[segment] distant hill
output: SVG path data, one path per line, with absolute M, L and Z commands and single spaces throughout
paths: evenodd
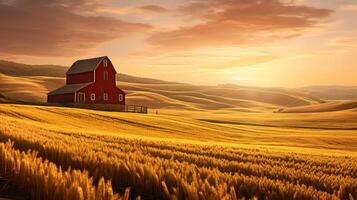
M 179 83 L 175 84 L 143 84 L 119 82 L 119 84 L 128 94 L 128 100 L 135 104 L 145 102 L 152 107 L 160 107 L 163 103 L 187 108 L 188 109 L 196 108 L 201 109 L 236 109 L 241 110 L 242 108 L 253 111 L 256 108 L 268 108 L 272 109 L 278 106 L 288 107 L 295 106 L 308 105 L 321 102 L 315 99 L 307 97 L 302 94 L 300 94 L 281 89 L 257 88 L 251 87 L 229 86 L 222 85 L 220 86 L 202 86 Z
M 0 104 L 2 102 L 3 103 L 12 101 L 11 102 L 13 101 L 11 100 L 9 99 L 2 94 L 0 92 Z
M 67 67 L 55 65 L 31 65 L 23 64 L 12 62 L 1 60 L 0 61 L 0 73 L 11 76 L 45 76 L 60 77 L 64 77 L 67 70 Z
M 294 107 L 290 108 L 284 108 L 279 110 L 278 112 L 283 113 L 303 113 L 322 112 L 331 112 L 335 111 L 352 110 L 356 110 L 357 112 L 357 101 L 339 101 L 337 102 L 330 102 L 318 104 L 309 105 L 305 106 Z
M 310 87 L 305 87 L 296 89 L 296 91 L 306 93 L 310 95 L 314 96 L 320 99 L 327 100 L 357 100 L 357 86 L 308 86 Z
M 133 83 L 150 84 L 167 84 L 171 83 L 174 84 L 174 82 L 170 82 L 156 79 L 148 78 L 139 77 L 125 74 L 119 73 L 117 75 L 117 80 L 123 82 Z
M 309 105 L 322 102 L 320 100 L 309 95 L 296 91 L 287 89 L 265 88 L 240 86 L 231 84 L 212 86 L 196 85 L 172 82 L 148 78 L 144 78 L 120 73 L 117 76 L 118 84 L 127 94 L 127 100 L 128 104 L 133 104 L 146 105 L 152 108 L 181 109 L 192 110 L 218 110 L 220 109 L 253 112 L 265 110 L 273 111 L 280 107 L 288 107 Z M 65 73 L 69 67 L 50 65 L 29 65 L 5 61 L 0 61 L 0 92 L 13 99 L 18 100 L 36 102 L 45 102 L 47 97 L 48 92 L 65 84 Z
M 18 63 L 9 61 L 1 60 L 0 61 L 0 73 L 10 76 L 38 76 L 61 77 L 65 77 L 65 75 L 69 67 L 56 65 L 31 65 Z M 152 84 L 171 83 L 167 81 L 166 81 L 149 78 L 138 77 L 120 73 L 118 73 L 116 78 L 120 81 L 127 82 L 139 83 Z

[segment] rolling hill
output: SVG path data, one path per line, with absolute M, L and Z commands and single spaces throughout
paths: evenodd
M 325 100 L 357 100 L 357 86 L 307 86 L 309 87 L 305 87 L 296 89 L 296 91 L 305 93 L 316 97 Z
M 303 105 L 307 105 L 319 102 L 318 100 L 307 97 L 302 94 L 296 94 L 288 91 L 288 90 L 245 87 L 228 85 L 208 86 L 199 86 L 187 84 L 143 84 L 120 82 L 118 83 L 123 89 L 129 93 L 128 100 L 135 104 L 140 103 L 141 99 L 136 94 L 137 91 L 145 92 L 146 96 L 151 99 L 151 104 L 155 107 L 160 105 L 153 96 L 153 94 L 159 94 L 176 101 L 183 102 L 194 108 L 201 109 L 231 109 L 254 108 L 266 108 L 273 109 L 280 106 L 286 107 Z
M 319 104 L 315 104 L 306 106 L 301 106 L 289 108 L 283 108 L 278 111 L 278 112 L 285 113 L 303 113 L 322 112 L 331 112 L 338 111 L 347 110 L 351 109 L 357 111 L 357 101 L 341 101 L 339 102 L 328 102 Z
M 117 75 L 118 84 L 127 94 L 127 100 L 128 104 L 133 104 L 146 105 L 154 109 L 175 109 L 198 110 L 216 110 L 223 109 L 235 111 L 239 111 L 258 112 L 264 110 L 273 111 L 280 107 L 287 107 L 311 105 L 322 101 L 304 93 L 286 89 L 274 88 L 264 88 L 239 86 L 230 84 L 213 86 L 195 85 L 171 82 L 122 74 Z M 0 92 L 12 99 L 33 102 L 46 102 L 46 93 L 65 84 L 65 80 L 64 75 L 67 69 L 67 67 L 51 65 L 29 65 L 5 61 L 0 61 L 0 80 L 2 83 L 0 86 Z
M 55 65 L 30 65 L 17 63 L 3 60 L 0 60 L 0 73 L 11 76 L 43 76 L 60 77 L 64 77 L 67 70 L 67 67 Z
M 5 96 L 0 93 L 0 102 L 7 102 L 8 100 Z

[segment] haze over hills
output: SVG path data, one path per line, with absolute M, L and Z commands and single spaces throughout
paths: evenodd
M 338 86 L 332 85 L 330 86 L 311 86 L 299 88 L 298 87 L 297 91 L 309 94 L 318 98 L 326 100 L 357 100 L 357 86 Z
M 222 109 L 236 111 L 247 111 L 251 112 L 262 111 L 273 111 L 279 108 L 284 107 L 307 106 L 323 102 L 320 98 L 312 93 L 305 93 L 300 90 L 276 88 L 267 88 L 240 86 L 229 84 L 213 86 L 194 85 L 133 76 L 119 73 L 117 76 L 118 84 L 127 94 L 127 100 L 128 104 L 132 104 L 145 105 L 151 108 L 179 109 L 190 110 L 217 110 Z M 35 102 L 45 102 L 48 92 L 65 84 L 65 73 L 68 68 L 63 66 L 49 65 L 29 65 L 5 61 L 0 61 L 0 92 L 11 99 Z

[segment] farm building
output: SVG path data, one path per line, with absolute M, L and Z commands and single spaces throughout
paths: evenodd
M 76 61 L 66 73 L 66 85 L 48 93 L 48 97 L 47 99 L 48 103 L 66 103 L 89 104 L 116 104 L 125 105 L 125 92 L 124 92 L 116 86 L 116 71 L 108 57 L 104 56 L 100 57 Z

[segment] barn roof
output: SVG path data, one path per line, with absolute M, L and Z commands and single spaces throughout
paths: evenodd
M 81 84 L 74 84 L 66 85 L 62 87 L 48 93 L 48 95 L 53 95 L 64 94 L 73 93 L 87 86 L 88 85 L 92 84 L 90 83 L 83 83 Z
M 72 64 L 72 65 L 69 70 L 68 70 L 66 74 L 75 74 L 87 72 L 94 71 L 99 63 L 105 58 L 107 57 L 105 56 L 101 56 L 103 57 L 99 57 L 87 59 L 79 60 Z

